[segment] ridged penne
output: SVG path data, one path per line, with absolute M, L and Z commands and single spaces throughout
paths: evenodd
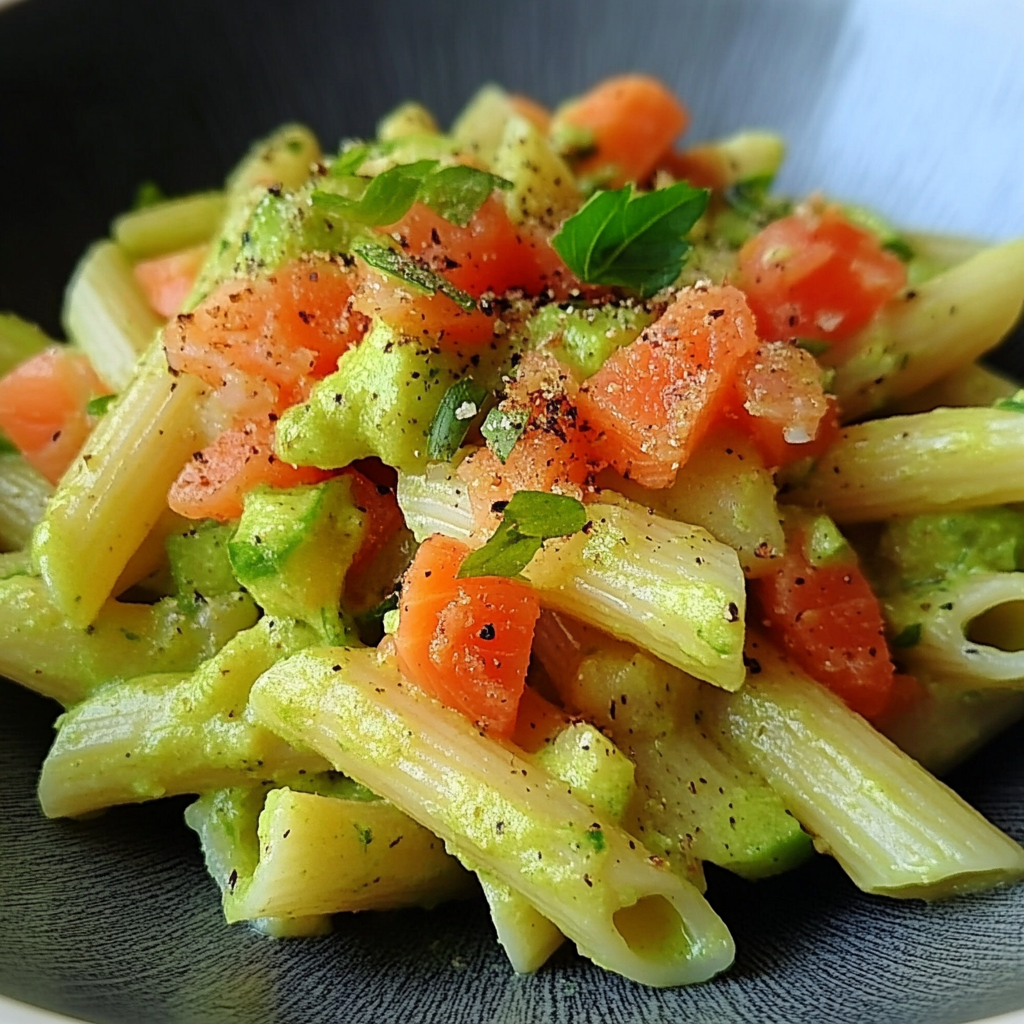
M 658 986 L 684 983 L 708 978 L 731 963 L 734 948 L 724 925 L 694 888 L 647 857 L 627 835 L 592 812 L 559 782 L 509 749 L 482 735 L 466 718 L 438 704 L 404 681 L 392 663 L 373 651 L 329 648 L 303 652 L 268 671 L 254 686 L 250 702 L 260 721 L 286 738 L 328 755 L 334 766 L 386 798 L 446 841 L 450 850 L 490 872 L 523 895 L 594 961 L 642 983 Z
M 891 417 L 844 428 L 840 439 L 819 459 L 810 473 L 784 496 L 787 501 L 826 512 L 839 523 L 873 522 L 900 516 L 983 507 L 1024 501 L 1024 417 L 1013 411 L 982 408 L 942 409 L 916 415 Z

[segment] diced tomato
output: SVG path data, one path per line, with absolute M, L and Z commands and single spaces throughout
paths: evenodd
M 349 569 L 349 573 L 360 573 L 366 570 L 386 543 L 404 525 L 404 519 L 398 504 L 393 486 L 375 482 L 352 466 L 341 471 L 341 475 L 351 477 L 352 496 L 356 506 L 366 517 L 362 542 Z
M 477 298 L 488 291 L 500 296 L 512 288 L 519 288 L 532 295 L 537 295 L 549 288 L 573 288 L 578 284 L 549 244 L 546 234 L 538 230 L 519 229 L 510 221 L 503 202 L 495 196 L 490 196 L 465 228 L 446 220 L 422 203 L 415 203 L 401 220 L 380 230 L 388 235 L 400 239 L 406 252 L 424 261 L 458 288 Z
M 189 372 L 221 390 L 221 399 L 231 408 L 254 419 L 271 411 L 279 412 L 303 398 L 312 382 L 335 370 L 339 356 L 366 331 L 366 317 L 350 308 L 352 277 L 348 270 L 326 260 L 300 260 L 284 265 L 269 276 L 248 281 L 230 281 L 217 288 L 194 312 L 178 315 L 163 331 L 169 365 L 175 370 Z
M 22 363 L 0 380 L 0 428 L 19 449 L 30 463 L 52 483 L 56 484 L 81 450 L 96 421 L 87 414 L 87 405 L 92 398 L 110 394 L 112 390 L 99 379 L 86 356 L 64 347 L 53 346 Z
M 509 96 L 509 101 L 514 112 L 518 115 L 525 118 L 533 124 L 542 134 L 547 135 L 549 131 L 552 117 L 551 112 L 542 105 L 531 98 L 521 94 L 513 94 Z
M 727 413 L 756 444 L 767 466 L 778 467 L 805 458 L 818 458 L 837 436 L 838 428 L 835 402 L 824 393 L 820 368 L 811 354 L 789 342 L 767 342 L 741 360 L 737 371 L 734 402 Z
M 489 534 L 498 524 L 498 518 L 492 511 L 493 503 L 510 500 L 517 490 L 529 490 L 563 494 L 582 499 L 587 479 L 601 467 L 591 455 L 585 433 L 579 429 L 575 404 L 577 388 L 572 376 L 550 354 L 531 352 L 525 355 L 519 366 L 516 380 L 509 385 L 500 406 L 501 410 L 525 417 L 526 427 L 503 465 L 489 448 L 480 448 L 460 464 L 457 474 L 467 485 L 477 528 Z
M 269 420 L 225 431 L 214 442 L 192 456 L 171 487 L 168 502 L 172 510 L 189 519 L 213 518 L 225 523 L 238 518 L 242 515 L 244 495 L 260 484 L 281 488 L 321 482 L 332 474 L 312 467 L 296 467 L 282 461 L 274 454 L 274 426 Z
M 470 548 L 454 540 L 436 535 L 424 541 L 403 580 L 399 625 L 394 641 L 401 671 L 420 687 L 497 736 L 512 736 L 529 663 L 531 638 L 539 613 L 538 596 L 524 583 L 501 577 L 456 578 L 458 570 Z
M 475 346 L 482 346 L 492 342 L 494 335 L 495 313 L 488 314 L 479 309 L 465 310 L 443 293 L 423 294 L 415 291 L 401 282 L 361 263 L 353 303 L 353 309 L 370 317 L 379 317 L 407 337 L 424 339 L 433 342 Z
M 142 288 L 151 307 L 164 318 L 170 318 L 179 312 L 189 293 L 201 268 L 209 247 L 205 244 L 137 263 L 133 269 L 134 276 Z
M 653 172 L 659 160 L 688 125 L 689 115 L 686 109 L 664 85 L 649 76 L 632 74 L 607 78 L 581 97 L 562 108 L 556 116 L 556 121 L 593 132 L 595 151 L 577 163 L 576 170 L 579 175 L 599 174 L 609 167 L 614 168 L 609 187 L 618 189 L 630 181 L 643 181 Z
M 879 310 L 906 282 L 906 269 L 897 257 L 881 248 L 876 236 L 850 223 L 838 206 L 828 206 L 819 212 L 805 210 L 773 222 L 748 241 L 739 252 L 739 285 L 745 292 L 763 338 L 772 339 L 802 338 L 838 342 L 848 339 L 865 326 Z
M 729 399 L 739 361 L 758 346 L 753 318 L 740 290 L 727 286 L 682 290 L 662 316 L 635 341 L 613 353 L 598 372 L 581 387 L 578 400 L 579 415 L 589 430 L 588 439 L 594 452 L 621 473 L 649 488 L 670 487 L 680 466 L 685 463 Z
M 786 552 L 776 572 L 750 582 L 770 623 L 798 664 L 810 675 L 838 695 L 849 707 L 870 719 L 879 716 L 888 705 L 893 687 L 894 670 L 886 644 L 881 608 L 852 553 L 816 567 L 808 559 L 801 530 L 787 536 Z

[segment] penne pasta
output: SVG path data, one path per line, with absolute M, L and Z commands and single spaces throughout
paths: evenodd
M 86 353 L 99 376 L 117 392 L 123 391 L 132 379 L 139 358 L 153 342 L 164 321 L 150 306 L 133 273 L 128 257 L 116 243 L 105 240 L 94 244 L 81 259 L 66 291 L 62 321 L 68 337 Z
M 910 628 L 916 630 L 916 641 L 899 652 L 910 670 L 943 680 L 945 685 L 975 691 L 989 689 L 1024 690 L 1024 572 L 979 572 L 948 581 L 933 591 L 919 590 L 911 596 L 889 598 L 885 603 L 887 614 L 897 631 Z
M 908 416 L 896 416 L 845 428 L 839 440 L 821 457 L 808 475 L 785 494 L 786 501 L 824 511 L 840 524 L 877 521 L 900 516 L 967 509 L 1024 501 L 1024 420 L 1018 412 L 995 409 L 944 409 Z
M 40 803 L 49 817 L 78 816 L 110 806 L 263 781 L 289 772 L 326 770 L 327 766 L 319 756 L 294 749 L 252 720 L 245 710 L 249 689 L 258 675 L 288 653 L 316 639 L 310 627 L 266 619 L 234 638 L 192 674 L 170 673 L 141 676 L 126 682 L 114 681 L 100 687 L 62 717 L 55 741 L 44 763 L 39 784 Z
M 941 407 L 953 407 L 991 406 L 1000 399 L 1011 397 L 1021 387 L 1018 383 L 1002 373 L 992 370 L 979 363 L 968 366 L 960 367 L 952 373 L 890 405 L 891 413 L 902 415 L 925 412 Z
M 254 687 L 250 702 L 259 720 L 294 741 L 329 755 L 334 766 L 371 788 L 443 838 L 453 852 L 486 869 L 525 897 L 596 962 L 645 984 L 669 986 L 709 977 L 731 963 L 733 948 L 727 930 L 693 887 L 654 863 L 619 829 L 601 820 L 546 773 L 480 733 L 464 717 L 439 705 L 403 681 L 392 663 L 371 652 L 335 648 L 303 652 L 267 672 Z
M 709 693 L 707 724 L 768 780 L 803 826 L 816 838 L 818 848 L 833 855 L 857 886 L 865 891 L 903 898 L 934 899 L 1024 878 L 1024 850 L 824 689 L 800 674 L 763 639 L 752 635 L 747 657 L 756 668 L 741 691 L 732 695 Z
M 847 421 L 875 412 L 892 402 L 914 393 L 983 356 L 1000 342 L 1020 315 L 1024 299 L 1024 241 L 1015 241 L 988 248 L 894 299 L 857 338 L 842 345 L 838 352 L 833 389 Z
M 45 584 L 26 567 L 0 582 L 0 674 L 69 707 L 83 700 L 93 691 L 112 680 L 152 673 L 188 673 L 216 654 L 233 636 L 253 625 L 259 612 L 247 595 L 237 592 L 201 601 L 182 601 L 172 596 L 152 605 L 110 601 L 105 603 L 89 628 L 72 626 L 50 600 Z
M 678 668 L 730 690 L 743 684 L 742 646 L 745 588 L 737 554 L 704 530 L 668 520 L 628 501 L 614 504 L 596 503 L 587 506 L 590 528 L 564 542 L 550 542 L 534 559 L 524 573 L 547 607 L 570 614 L 613 635 L 637 644 Z
M 22 550 L 29 545 L 34 528 L 41 519 L 53 490 L 49 482 L 18 453 L 0 454 L 0 549 L 7 551 Z

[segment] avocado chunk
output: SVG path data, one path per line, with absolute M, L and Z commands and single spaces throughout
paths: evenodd
M 459 353 L 442 351 L 428 342 L 406 338 L 382 321 L 376 321 L 367 336 L 339 359 L 338 370 L 316 385 L 308 401 L 289 409 L 279 421 L 277 431 L 277 455 L 288 463 L 337 469 L 358 459 L 375 456 L 402 472 L 423 472 L 428 460 L 427 439 L 433 417 L 447 389 L 461 376 L 464 360 Z
M 908 590 L 937 585 L 959 576 L 981 571 L 1012 572 L 1024 568 L 1024 513 L 1000 507 L 943 514 L 924 515 L 894 520 L 885 527 L 879 546 L 879 555 L 896 567 L 903 589 Z
M 537 347 L 547 346 L 555 356 L 568 365 L 579 379 L 586 379 L 598 371 L 609 356 L 620 347 L 630 344 L 653 319 L 652 315 L 641 307 L 607 305 L 599 307 L 583 307 L 548 305 L 541 310 L 529 321 L 528 328 L 532 344 Z
M 173 580 L 177 594 L 189 597 L 197 595 L 206 601 L 239 590 L 228 554 L 228 544 L 235 524 L 221 524 L 213 520 L 206 520 L 182 533 L 175 533 L 167 538 L 166 545 Z
M 268 615 L 298 619 L 315 628 L 327 643 L 349 644 L 355 634 L 339 608 L 345 575 L 362 541 L 366 515 L 357 508 L 351 492 L 351 477 L 339 476 L 319 484 L 283 489 L 260 487 L 246 495 L 243 514 L 227 549 L 235 575 Z

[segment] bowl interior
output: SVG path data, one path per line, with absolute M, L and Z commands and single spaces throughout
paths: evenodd
M 251 140 L 284 120 L 305 120 L 329 146 L 344 136 L 370 134 L 377 118 L 400 99 L 417 96 L 447 120 L 480 83 L 493 79 L 552 103 L 611 72 L 637 68 L 658 74 L 678 90 L 693 111 L 692 139 L 757 125 L 782 131 L 792 154 L 779 185 L 796 194 L 816 188 L 877 206 L 899 223 L 997 238 L 1024 233 L 1024 136 L 1024 66 L 1016 60 L 1024 30 L 1010 3 L 843 0 L 678 0 L 475 2 L 264 0 L 135 0 L 34 0 L 0 14 L 0 194 L 6 198 L 0 235 L 0 309 L 15 309 L 57 332 L 62 289 L 79 254 L 148 178 L 172 193 L 216 185 Z M 97 1021 L 251 1024 L 258 1021 L 440 1021 L 643 1021 L 776 1022 L 815 1019 L 862 1024 L 942 1024 L 1024 1006 L 1020 927 L 1024 890 L 1008 890 L 932 906 L 865 897 L 826 859 L 779 880 L 750 886 L 720 872 L 710 876 L 710 898 L 735 933 L 740 956 L 730 975 L 691 990 L 653 991 L 605 974 L 564 950 L 535 978 L 512 976 L 479 900 L 438 910 L 345 917 L 328 940 L 276 943 L 222 923 L 214 884 L 205 877 L 196 843 L 181 821 L 182 801 L 120 809 L 86 822 L 44 821 L 35 802 L 34 781 L 50 737 L 55 706 L 0 682 L 0 993 Z M 1024 836 L 1024 729 L 1015 729 L 954 779 L 963 795 L 1018 839 Z M 1024 344 L 1018 337 L 995 357 L 1007 369 L 1024 371 Z

